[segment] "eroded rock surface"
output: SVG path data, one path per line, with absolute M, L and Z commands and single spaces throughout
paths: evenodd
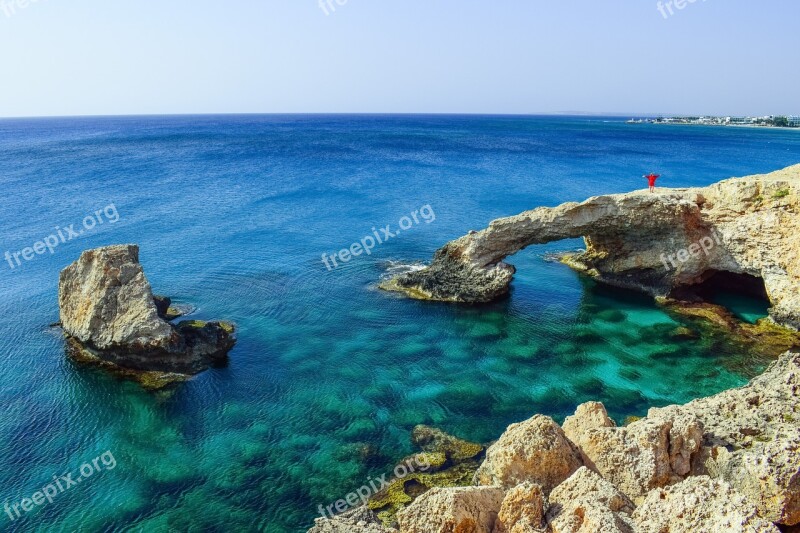
M 527 482 L 538 484 L 546 494 L 574 473 L 582 464 L 580 453 L 573 443 L 569 441 L 561 428 L 549 417 L 537 415 L 527 421 L 510 425 L 498 441 L 487 449 L 485 459 L 475 475 L 475 484 L 508 488 Z
M 783 356 L 745 387 L 729 390 L 713 396 L 696 400 L 685 405 L 650 410 L 647 418 L 673 419 L 690 414 L 702 422 L 704 429 L 702 453 L 694 456 L 691 467 L 693 476 L 705 474 L 723 479 L 757 506 L 761 516 L 777 523 L 792 525 L 800 523 L 800 354 L 790 353 Z
M 582 467 L 552 491 L 549 497 L 549 508 L 547 514 L 547 520 L 551 533 L 634 533 L 632 515 L 635 508 L 633 502 L 613 485 L 586 467 Z
M 134 375 L 149 376 L 147 382 L 163 385 L 225 361 L 228 353 L 235 343 L 235 327 L 227 322 L 184 321 L 174 326 L 165 319 L 169 310 L 169 299 L 155 299 L 150 285 L 139 262 L 139 248 L 134 245 L 117 245 L 85 251 L 79 259 L 61 272 L 59 287 L 59 304 L 61 325 L 69 340 L 68 346 L 79 361 L 94 362 L 105 368 L 118 368 L 127 377 Z M 152 378 L 154 373 L 161 373 L 160 378 Z
M 670 487 L 652 491 L 633 515 L 637 532 L 646 533 L 682 532 L 711 533 L 780 533 L 776 526 L 758 515 L 755 506 L 746 498 L 731 488 L 727 483 L 704 476 L 696 476 Z
M 420 496 L 412 505 L 397 514 L 401 533 L 492 533 L 506 491 L 498 487 L 460 487 L 458 488 L 435 488 Z
M 577 439 L 585 464 L 596 470 L 632 498 L 643 496 L 650 490 L 680 481 L 690 473 L 692 456 L 698 453 L 702 445 L 703 429 L 698 419 L 690 414 L 685 414 L 675 418 L 661 417 L 645 418 L 624 427 L 601 427 L 589 428 Z
M 509 490 L 504 497 L 494 528 L 493 533 L 528 533 L 545 532 L 544 515 L 546 504 L 546 499 L 540 486 L 532 483 L 524 483 Z
M 580 203 L 568 203 L 555 207 L 543 207 L 514 216 L 495 220 L 487 228 L 452 241 L 437 251 L 430 267 L 407 273 L 382 284 L 384 289 L 402 291 L 413 297 L 445 301 L 486 302 L 506 294 L 515 269 L 502 260 L 530 245 L 584 236 L 587 250 L 570 261 L 572 265 L 609 284 L 641 290 L 656 296 L 666 296 L 679 287 L 697 284 L 716 271 L 750 275 L 763 279 L 772 306 L 771 315 L 779 324 L 800 328 L 800 209 L 800 164 L 774 173 L 726 180 L 704 188 L 660 189 L 654 194 L 644 191 L 594 197 Z

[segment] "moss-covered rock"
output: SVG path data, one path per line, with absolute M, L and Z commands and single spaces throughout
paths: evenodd
M 660 298 L 656 300 L 664 306 L 667 311 L 679 320 L 688 321 L 701 332 L 711 337 L 722 335 L 726 336 L 730 342 L 736 343 L 749 353 L 772 358 L 776 358 L 787 351 L 800 347 L 800 332 L 777 324 L 769 318 L 764 318 L 753 324 L 740 320 L 727 309 L 722 306 L 706 302 L 691 302 L 666 298 Z

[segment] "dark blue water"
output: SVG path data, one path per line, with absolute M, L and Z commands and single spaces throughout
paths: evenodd
M 12 531 L 301 531 L 310 525 L 318 505 L 327 505 L 392 467 L 410 449 L 409 434 L 414 425 L 426 422 L 475 441 L 495 439 L 508 424 L 541 412 L 561 419 L 584 400 L 602 399 L 616 418 L 643 414 L 649 406 L 684 401 L 743 383 L 765 363 L 707 340 L 675 341 L 675 323 L 648 299 L 598 287 L 544 256 L 550 252 L 578 248 L 579 240 L 529 248 L 511 259 L 519 271 L 509 300 L 477 308 L 410 301 L 376 290 L 376 282 L 398 265 L 428 260 L 438 246 L 496 218 L 538 206 L 644 187 L 643 172 L 657 171 L 663 186 L 702 186 L 726 177 L 771 171 L 800 161 L 800 131 L 627 125 L 615 119 L 424 116 L 208 116 L 196 117 L 0 120 L 1 253 L 10 252 L 13 260 L 0 262 L 0 365 L 0 401 L 0 503 L 18 504 L 58 476 L 110 450 L 117 463 L 14 521 L 0 513 L 0 529 Z M 209 371 L 170 394 L 156 394 L 66 361 L 61 337 L 47 326 L 57 320 L 57 274 L 86 248 L 125 242 L 139 243 L 146 272 L 156 292 L 196 306 L 193 319 L 226 318 L 239 324 L 239 340 L 227 368 Z M 389 224 L 395 229 L 404 215 L 411 224 L 396 237 L 330 271 L 321 260 Z M 17 264 L 12 255 L 72 223 L 83 235 Z M 82 223 L 89 214 L 104 222 L 88 230 Z

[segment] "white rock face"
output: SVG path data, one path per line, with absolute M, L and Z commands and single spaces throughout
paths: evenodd
M 134 245 L 121 245 L 84 251 L 79 260 L 61 271 L 59 293 L 60 319 L 65 331 L 83 343 L 101 350 L 110 350 L 122 346 L 139 345 L 143 347 L 166 349 L 178 339 L 173 328 L 158 315 L 150 285 L 139 262 L 139 248 Z
M 800 164 L 774 173 L 726 180 L 704 188 L 680 189 L 659 189 L 655 194 L 644 191 L 594 197 L 580 203 L 567 203 L 553 208 L 543 207 L 494 221 L 484 230 L 468 234 L 443 246 L 428 268 L 402 275 L 381 286 L 388 290 L 398 290 L 416 298 L 472 302 L 489 301 L 507 292 L 515 270 L 503 260 L 528 246 L 570 238 L 585 237 L 587 251 L 572 262 L 601 281 L 662 296 L 677 287 L 697 283 L 707 273 L 715 270 L 763 278 L 772 306 L 771 316 L 779 323 L 800 329 L 800 212 Z M 676 257 L 685 250 L 684 261 Z
M 576 471 L 582 464 L 578 450 L 573 443 L 569 441 L 560 427 L 549 417 L 538 415 L 524 422 L 511 425 L 495 444 L 488 448 L 485 459 L 475 475 L 475 484 L 508 488 L 527 482 L 538 484 L 546 494 Z
M 583 467 L 551 492 L 549 499 L 550 506 L 547 514 L 548 524 L 552 533 L 634 533 L 631 515 L 635 507 L 633 503 L 610 483 L 585 467 Z
M 434 488 L 422 495 L 410 506 L 398 513 L 397 517 L 401 533 L 492 533 L 506 492 L 500 487 L 460 487 L 458 488 Z
M 727 483 L 704 476 L 695 476 L 670 487 L 652 491 L 633 515 L 637 532 L 646 533 L 682 532 L 705 533 L 780 533 L 776 526 L 758 516 L 755 506 L 746 498 L 731 488 Z

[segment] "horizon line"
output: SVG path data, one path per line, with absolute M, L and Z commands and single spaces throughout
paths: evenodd
M 621 117 L 642 118 L 704 116 L 710 117 L 731 116 L 765 116 L 763 115 L 737 115 L 729 114 L 721 115 L 689 113 L 691 114 L 624 112 L 597 112 L 566 111 L 562 112 L 518 113 L 455 112 L 218 112 L 196 113 L 142 113 L 102 114 L 2 116 L 0 120 L 55 119 L 80 118 L 125 118 L 148 117 L 199 117 L 222 116 L 454 116 L 497 117 Z M 778 115 L 771 116 L 795 116 L 791 114 Z

